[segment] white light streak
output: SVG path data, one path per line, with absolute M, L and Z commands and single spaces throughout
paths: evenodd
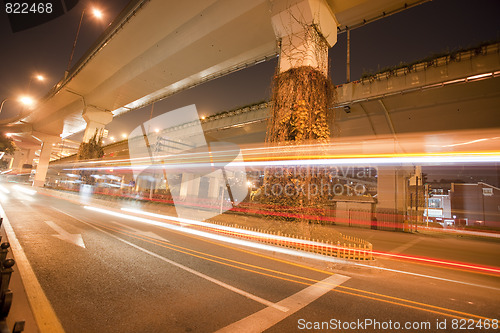
M 369 158 L 371 157 L 355 158 L 317 159 L 291 160 L 283 160 L 236 162 L 231 163 L 231 167 L 254 167 L 277 166 L 308 166 L 316 165 L 325 166 L 329 165 L 334 166 L 346 166 L 353 165 L 358 166 L 395 165 L 408 164 L 431 165 L 451 164 L 460 163 L 496 163 L 500 162 L 500 155 L 479 155 L 437 156 L 405 156 L 383 157 Z M 117 170 L 142 170 L 147 167 L 151 170 L 155 169 L 160 170 L 165 169 L 182 170 L 188 168 L 192 169 L 201 168 L 205 168 L 211 166 L 222 168 L 228 164 L 219 162 L 217 163 L 183 163 L 167 165 L 165 164 L 158 164 L 150 166 L 114 166 L 113 168 Z M 73 170 L 109 170 L 109 167 L 83 167 L 81 168 L 76 168 Z
M 500 289 L 495 287 L 487 286 L 439 277 L 398 270 L 358 263 L 338 258 L 320 255 L 318 254 L 290 249 L 271 245 L 257 243 L 250 241 L 242 240 L 187 228 L 177 226 L 167 223 L 160 222 L 140 217 L 115 212 L 108 210 L 90 206 L 84 206 L 85 209 L 91 210 L 102 213 L 131 220 L 137 222 L 141 222 L 166 228 L 181 232 L 187 233 L 206 238 L 217 240 L 223 242 L 279 253 L 306 258 L 330 262 L 341 263 L 381 270 L 421 277 L 460 284 L 490 289 L 498 291 Z M 173 220 L 178 220 L 202 223 L 202 222 L 179 218 L 169 217 L 167 218 Z M 139 211 L 144 214 L 152 216 L 162 216 L 163 215 Z M 248 230 L 247 233 L 254 233 Z M 278 238 L 283 236 L 274 236 Z M 313 245 L 317 242 L 311 242 Z M 309 242 L 303 240 L 304 243 Z M 128 209 L 122 209 L 127 211 Z
M 2 185 L 0 185 L 0 191 L 1 191 L 6 194 L 10 194 L 10 192 L 7 188 Z
M 21 192 L 25 193 L 26 194 L 33 195 L 37 193 L 37 191 L 35 190 L 31 190 L 18 185 L 14 185 L 13 187 Z

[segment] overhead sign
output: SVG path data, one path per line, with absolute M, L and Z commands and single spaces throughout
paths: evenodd
M 491 188 L 482 188 L 483 194 L 485 196 L 493 196 L 493 189 Z

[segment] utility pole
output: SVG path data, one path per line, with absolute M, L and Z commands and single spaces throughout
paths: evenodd
M 346 71 L 346 80 L 348 84 L 350 81 L 350 31 L 347 27 L 346 29 L 347 37 L 347 52 Z
M 415 231 L 417 231 L 417 228 L 419 216 L 419 203 L 418 205 L 419 199 L 419 178 L 420 177 L 416 176 L 416 189 L 415 204 L 416 212 L 415 227 Z

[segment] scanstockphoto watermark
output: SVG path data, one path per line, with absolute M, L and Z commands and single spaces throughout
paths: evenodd
M 376 175 L 376 170 L 372 168 L 336 167 L 305 167 L 298 166 L 294 167 L 269 167 L 264 170 L 269 180 L 264 185 L 264 196 L 280 196 L 295 197 L 304 196 L 309 198 L 318 196 L 329 197 L 344 195 L 345 196 L 364 196 L 367 192 L 367 188 L 364 182 L 374 180 Z
M 456 318 L 450 319 L 446 318 L 427 321 L 407 321 L 403 322 L 390 320 L 379 320 L 372 318 L 360 319 L 348 321 L 344 321 L 333 318 L 328 321 L 308 321 L 300 318 L 297 322 L 297 329 L 305 331 L 313 330 L 348 331 L 357 332 L 367 330 L 373 331 L 374 330 L 382 332 L 398 330 L 399 331 L 443 331 L 443 332 L 451 330 L 472 331 L 478 330 L 489 331 L 496 331 L 499 327 L 499 319 L 478 319 Z

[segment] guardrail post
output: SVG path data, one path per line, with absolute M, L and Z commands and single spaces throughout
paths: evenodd
M 6 259 L 6 258 L 8 251 L 8 247 L 9 249 L 10 245 L 8 242 L 5 242 L 0 245 L 0 267 L 1 267 Z
M 7 317 L 8 313 L 9 313 L 12 302 L 12 293 L 10 289 L 8 289 L 12 272 L 13 272 L 12 266 L 14 266 L 15 262 L 13 259 L 7 259 L 2 262 L 1 280 L 0 289 L 0 316 L 3 318 Z

